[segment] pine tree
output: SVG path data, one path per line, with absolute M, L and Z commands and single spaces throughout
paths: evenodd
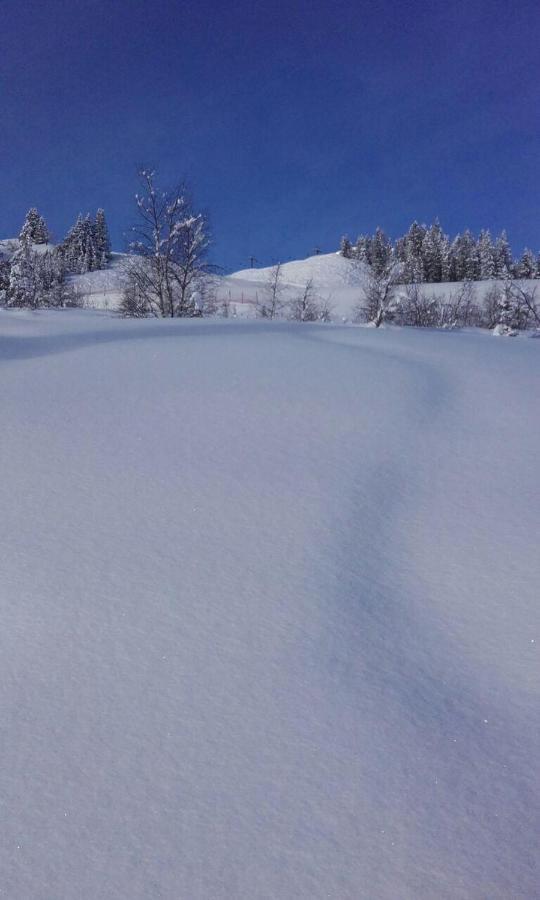
M 457 235 L 453 242 L 451 247 L 452 279 L 456 281 L 477 280 L 479 276 L 480 266 L 479 256 L 477 244 L 475 239 L 471 232 L 467 229 L 462 233 Z
M 402 281 L 406 283 L 420 283 L 425 281 L 424 263 L 423 256 L 423 244 L 426 234 L 427 229 L 424 225 L 420 225 L 415 220 L 411 225 L 408 232 L 401 240 L 399 250 L 396 243 L 396 250 L 398 257 L 402 263 L 401 274 Z
M 3 305 L 7 303 L 10 280 L 10 275 L 11 265 L 9 260 L 0 257 L 0 305 Z
M 512 273 L 513 265 L 513 259 L 506 233 L 503 229 L 495 244 L 494 255 L 495 278 L 503 278 Z
M 446 282 L 450 281 L 450 270 L 451 266 L 450 259 L 450 244 L 449 237 L 445 234 L 443 234 L 440 248 L 441 258 L 441 281 Z
M 464 239 L 463 246 L 465 250 L 464 261 L 465 270 L 464 275 L 465 280 L 471 281 L 478 280 L 479 276 L 480 268 L 479 254 L 478 249 L 477 242 L 473 234 L 467 229 L 463 234 Z
M 37 275 L 37 255 L 32 249 L 31 241 L 25 236 L 21 241 L 20 249 L 13 256 L 11 262 L 8 295 L 8 306 L 36 308 L 40 305 L 40 298 L 39 281 Z
M 36 208 L 32 208 L 27 212 L 19 237 L 20 243 L 37 244 L 45 244 L 49 242 L 49 233 L 45 221 Z
M 353 252 L 353 255 L 360 261 L 369 265 L 372 261 L 371 254 L 371 247 L 372 239 L 368 236 L 364 235 L 360 235 L 357 239 Z
M 78 273 L 81 269 L 81 257 L 82 235 L 81 237 L 83 219 L 80 213 L 78 218 L 67 234 L 63 242 L 61 249 L 67 270 L 73 273 Z
M 62 256 L 55 250 L 36 253 L 31 243 L 26 241 L 21 243 L 19 250 L 12 257 L 8 283 L 5 297 L 8 306 L 36 309 L 42 307 L 77 305 L 72 287 L 65 280 L 65 271 Z
M 518 278 L 525 279 L 533 279 L 536 277 L 537 269 L 535 257 L 531 250 L 526 247 L 516 267 L 516 274 Z
M 391 244 L 387 236 L 381 228 L 377 227 L 371 243 L 371 264 L 374 270 L 378 274 L 383 273 L 387 268 L 393 253 Z
M 97 249 L 96 242 L 96 226 L 88 214 L 84 219 L 80 213 L 77 220 L 68 233 L 62 245 L 62 252 L 68 271 L 80 274 L 101 268 L 101 256 Z
M 442 229 L 438 220 L 436 220 L 425 233 L 421 246 L 421 257 L 423 262 L 424 278 L 425 282 L 437 283 L 443 280 L 443 271 L 447 274 L 448 265 L 447 261 L 448 251 L 447 245 L 448 241 L 447 237 L 443 234 Z
M 480 233 L 478 243 L 479 267 L 479 277 L 481 280 L 492 279 L 495 275 L 495 250 L 489 230 L 482 230 Z
M 421 225 L 415 220 L 411 225 L 406 236 L 406 242 L 414 256 L 418 258 L 422 258 L 422 245 L 427 229 L 425 225 Z
M 96 255 L 96 259 L 98 263 L 98 268 L 104 268 L 111 257 L 111 248 L 108 228 L 105 216 L 104 209 L 97 209 L 94 228 L 94 238 Z

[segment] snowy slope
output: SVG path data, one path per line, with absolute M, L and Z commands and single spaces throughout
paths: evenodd
M 344 258 L 338 253 L 315 255 L 306 259 L 283 263 L 281 267 L 282 299 L 286 301 L 295 299 L 303 290 L 307 282 L 311 280 L 314 292 L 321 298 L 328 301 L 336 317 L 350 316 L 352 309 L 359 297 L 363 268 L 358 261 Z M 227 295 L 233 300 L 250 298 L 263 294 L 272 271 L 272 267 L 241 270 L 226 277 L 220 285 L 219 296 Z
M 299 295 L 307 282 L 311 279 L 316 293 L 330 303 L 335 319 L 351 318 L 355 306 L 362 297 L 362 286 L 364 274 L 364 265 L 358 261 L 344 258 L 338 253 L 316 255 L 306 259 L 284 263 L 281 267 L 281 274 L 284 300 L 293 299 Z M 272 267 L 242 270 L 231 275 L 222 281 L 219 292 L 221 297 L 227 293 L 232 300 L 252 298 L 263 293 L 272 271 Z M 448 283 L 426 284 L 422 288 L 430 295 L 447 297 L 460 288 L 460 283 Z M 474 291 L 479 302 L 495 282 L 487 281 L 474 282 Z M 538 281 L 524 281 L 517 282 L 532 289 L 538 286 Z
M 78 275 L 71 276 L 70 280 L 75 289 L 78 296 L 87 308 L 116 310 L 120 304 L 126 278 L 126 273 L 131 259 L 127 254 L 113 253 L 111 260 L 107 268 Z
M 281 274 L 284 282 L 293 285 L 303 287 L 309 279 L 313 279 L 314 283 L 321 289 L 327 288 L 348 287 L 355 286 L 358 282 L 359 273 L 362 269 L 362 265 L 357 261 L 345 258 L 339 253 L 313 255 L 305 259 L 286 262 L 281 265 Z M 258 268 L 241 270 L 235 273 L 230 277 L 248 281 L 267 281 L 272 271 L 272 267 Z
M 188 898 L 192 900 L 323 900 L 434 900 L 533 898 L 538 892 L 537 862 L 540 650 L 537 464 L 540 452 L 538 340 L 495 341 L 487 335 L 223 321 L 125 321 L 92 312 L 0 313 L 0 367 L 2 378 L 0 632 L 2 891 L 10 900 Z

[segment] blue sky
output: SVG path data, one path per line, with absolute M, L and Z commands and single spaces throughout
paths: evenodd
M 466 227 L 508 231 L 514 249 L 540 249 L 540 10 L 537 2 L 423 2 L 266 2 L 194 3 L 165 0 L 2 0 L 0 43 L 0 236 L 16 234 L 28 206 L 37 205 L 57 237 L 61 238 L 78 213 L 105 207 L 115 247 L 120 250 L 132 219 L 137 165 L 152 164 L 165 187 L 188 175 L 199 204 L 210 212 L 215 239 L 213 260 L 229 269 L 240 268 L 253 253 L 262 264 L 307 255 L 315 246 L 332 251 L 345 231 L 352 237 L 381 225 L 394 237 L 406 229 L 413 218 L 428 222 L 438 216 L 450 235 Z

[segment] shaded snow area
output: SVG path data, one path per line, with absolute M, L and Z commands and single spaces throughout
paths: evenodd
M 90 312 L 73 312 L 0 313 L 0 370 L 2 378 L 0 628 L 2 763 L 1 895 L 12 900 L 187 898 L 191 900 L 359 900 L 488 900 L 538 897 L 539 625 L 539 341 L 495 341 L 487 334 L 208 320 L 125 321 Z

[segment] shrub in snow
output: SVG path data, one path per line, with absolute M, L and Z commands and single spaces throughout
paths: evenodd
M 515 336 L 519 333 L 516 330 L 505 324 L 500 323 L 495 326 L 492 333 L 496 336 Z

